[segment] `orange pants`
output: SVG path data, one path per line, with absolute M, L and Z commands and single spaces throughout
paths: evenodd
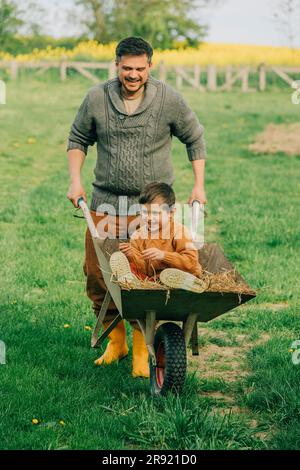
M 149 277 L 143 272 L 139 270 L 135 264 L 136 263 L 130 262 L 130 264 L 131 272 L 135 274 L 140 280 L 144 280 L 144 279 L 148 278 L 149 281 L 154 281 L 154 277 Z
M 99 262 L 95 251 L 93 241 L 89 230 L 87 227 L 85 238 L 85 258 L 83 266 L 83 270 L 86 277 L 86 291 L 87 295 L 92 302 L 92 307 L 97 318 L 107 290 L 101 270 L 98 266 Z M 135 216 L 109 216 L 103 213 L 98 214 L 94 211 L 91 210 L 91 215 L 96 226 L 104 217 L 108 217 L 108 222 L 105 228 L 105 233 L 111 238 L 120 238 L 125 239 L 129 238 L 128 225 L 132 223 L 138 227 L 139 215 Z M 105 318 L 106 321 L 112 321 L 118 313 L 115 303 L 111 299 Z M 136 321 L 130 320 L 131 325 L 140 330 L 138 323 Z

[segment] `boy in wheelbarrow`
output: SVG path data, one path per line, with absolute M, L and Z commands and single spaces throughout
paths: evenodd
M 198 251 L 194 245 L 190 233 L 186 227 L 174 220 L 175 208 L 175 195 L 171 186 L 165 183 L 151 183 L 145 187 L 141 194 L 139 201 L 141 208 L 141 220 L 139 228 L 133 232 L 129 241 L 119 243 L 119 251 L 115 251 L 110 258 L 110 267 L 118 282 L 126 282 L 133 287 L 137 287 L 141 281 L 146 279 L 150 282 L 156 281 L 158 274 L 162 282 L 170 287 L 178 288 L 201 292 L 206 288 L 205 281 L 201 279 L 202 271 L 198 256 Z M 149 377 L 148 352 L 141 330 L 133 329 L 133 376 L 138 369 L 140 376 Z M 104 354 L 94 362 L 97 366 L 103 364 Z M 123 346 L 123 351 L 128 351 L 126 340 Z
M 129 243 L 119 243 L 120 252 L 116 252 L 111 256 L 110 265 L 117 278 L 126 280 L 133 285 L 138 284 L 140 280 L 156 281 L 159 275 L 162 282 L 170 287 L 187 289 L 197 291 L 197 285 L 201 285 L 199 279 L 202 274 L 202 268 L 199 262 L 197 249 L 193 243 L 189 230 L 183 225 L 174 220 L 175 210 L 175 194 L 171 186 L 165 183 L 151 183 L 145 187 L 141 194 L 139 201 L 141 205 L 141 220 L 140 227 L 131 235 Z M 187 286 L 189 280 L 193 281 Z
M 96 225 L 107 215 L 98 208 L 105 204 L 117 228 L 116 238 L 128 238 L 126 233 L 122 233 L 122 220 L 126 219 L 127 225 L 137 216 L 128 214 L 127 210 L 120 212 L 119 200 L 122 195 L 127 197 L 129 207 L 138 203 L 140 193 L 145 185 L 158 180 L 172 185 L 174 180 L 171 158 L 171 144 L 172 136 L 176 136 L 186 147 L 186 151 L 194 173 L 194 182 L 189 201 L 197 200 L 202 203 L 206 202 L 204 187 L 204 172 L 206 153 L 203 127 L 195 113 L 188 105 L 179 92 L 166 83 L 151 76 L 153 50 L 150 44 L 140 37 L 128 37 L 119 42 L 116 49 L 116 68 L 117 76 L 103 83 L 93 86 L 86 95 L 76 115 L 70 130 L 67 148 L 71 183 L 66 197 L 78 208 L 77 200 L 82 196 L 86 202 L 86 194 L 81 182 L 81 169 L 85 161 L 89 147 L 97 143 L 97 158 L 94 170 L 95 177 L 90 208 L 91 215 Z M 84 272 L 87 278 L 86 291 L 97 317 L 106 293 L 106 286 L 99 268 L 92 238 L 88 230 L 86 230 Z M 125 324 L 122 320 L 109 335 L 110 340 L 102 357 L 97 363 L 108 364 L 128 355 Z M 132 376 L 137 377 L 149 377 L 149 372 L 147 360 L 148 355 L 144 339 L 137 322 L 130 321 L 133 328 L 133 363 Z M 111 301 L 103 324 L 104 329 L 116 315 L 116 305 Z

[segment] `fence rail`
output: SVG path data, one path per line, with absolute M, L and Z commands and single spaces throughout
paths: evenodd
M 167 66 L 164 62 L 160 62 L 153 70 L 157 70 L 159 79 L 165 82 L 169 80 L 170 76 L 175 74 L 175 80 L 176 88 L 180 89 L 184 82 L 200 92 L 213 91 L 231 91 L 234 84 L 241 83 L 241 90 L 246 93 L 248 92 L 263 91 L 267 90 L 268 78 L 271 73 L 280 78 L 286 85 L 291 86 L 296 79 L 300 79 L 300 67 L 273 66 L 269 66 L 262 64 L 257 67 L 245 66 L 235 66 L 229 65 L 225 67 L 218 67 L 214 65 L 204 66 L 195 65 L 194 67 L 179 66 Z M 100 83 L 100 79 L 89 70 L 107 70 L 107 78 L 112 78 L 116 75 L 115 64 L 114 62 L 101 63 L 97 62 L 91 62 L 69 61 L 63 60 L 50 62 L 43 61 L 39 62 L 0 61 L 0 69 L 9 69 L 12 80 L 17 80 L 20 69 L 36 69 L 36 75 L 41 75 L 51 68 L 55 68 L 59 70 L 59 74 L 62 81 L 67 79 L 68 74 L 68 70 L 72 69 L 95 83 Z M 256 87 L 250 87 L 250 78 L 251 74 L 256 76 Z M 203 77 L 207 79 L 203 84 Z M 290 74 L 296 75 L 292 78 Z M 223 81 L 220 84 L 221 76 Z

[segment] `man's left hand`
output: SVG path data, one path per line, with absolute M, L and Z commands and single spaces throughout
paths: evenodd
M 206 204 L 207 202 L 207 201 L 204 188 L 199 188 L 198 186 L 194 186 L 190 197 L 188 201 L 188 204 L 193 204 L 191 203 L 195 200 L 197 200 L 202 204 Z

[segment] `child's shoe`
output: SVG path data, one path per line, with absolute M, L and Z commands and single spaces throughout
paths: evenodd
M 209 282 L 205 279 L 201 279 L 187 272 L 174 268 L 168 268 L 161 271 L 160 275 L 160 279 L 162 283 L 169 287 L 173 288 L 182 289 L 190 291 L 197 293 L 201 293 L 205 291 L 209 286 Z
M 139 280 L 135 274 L 131 270 L 130 264 L 125 254 L 120 251 L 117 251 L 111 254 L 110 261 L 110 265 L 112 272 L 116 278 L 118 282 L 129 282 L 134 284 L 139 282 Z

